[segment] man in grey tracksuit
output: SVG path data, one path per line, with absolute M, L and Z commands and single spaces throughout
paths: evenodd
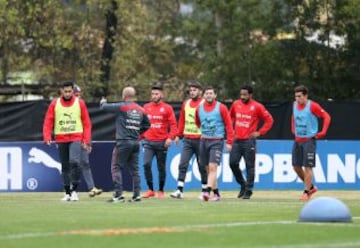
M 140 190 L 140 179 L 138 159 L 139 151 L 139 136 L 151 126 L 148 118 L 145 113 L 144 109 L 141 106 L 134 102 L 136 93 L 134 87 L 125 87 L 122 92 L 123 102 L 107 104 L 106 99 L 102 99 L 100 103 L 100 108 L 106 111 L 116 113 L 116 148 L 113 154 L 113 161 L 111 167 L 112 178 L 114 185 L 114 197 L 108 201 L 111 202 L 125 202 L 125 199 L 123 195 L 123 183 L 121 171 L 126 167 L 133 180 L 133 197 L 128 201 L 133 202 L 141 201 Z

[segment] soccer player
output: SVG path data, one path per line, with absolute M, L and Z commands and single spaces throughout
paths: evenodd
M 204 102 L 200 104 L 196 112 L 195 118 L 196 124 L 201 129 L 200 150 L 200 166 L 207 167 L 208 169 L 207 189 L 203 194 L 203 201 L 209 201 L 211 190 L 214 190 L 214 197 L 210 200 L 215 201 L 220 201 L 220 194 L 217 185 L 217 169 L 221 161 L 223 150 L 223 143 L 226 135 L 226 151 L 230 152 L 232 147 L 233 139 L 233 132 L 231 120 L 227 107 L 223 104 L 217 101 L 216 100 L 216 90 L 212 87 L 207 87 L 204 91 Z
M 295 140 L 292 151 L 292 160 L 293 168 L 297 175 L 304 183 L 304 191 L 299 200 L 307 201 L 317 191 L 317 187 L 313 185 L 313 167 L 315 167 L 316 155 L 316 140 L 323 138 L 326 134 L 331 121 L 330 115 L 316 102 L 308 99 L 308 89 L 303 84 L 294 88 L 295 96 L 295 100 L 293 106 L 293 114 L 291 120 L 291 128 L 292 132 L 295 136 Z M 322 130 L 318 133 L 318 118 L 323 119 L 323 123 Z
M 207 187 L 207 172 L 205 167 L 201 167 L 199 161 L 199 152 L 200 138 L 201 134 L 200 129 L 196 126 L 195 119 L 195 115 L 196 109 L 203 100 L 201 96 L 202 94 L 202 88 L 199 82 L 195 81 L 189 83 L 189 93 L 190 99 L 185 100 L 182 105 L 179 119 L 178 124 L 178 137 L 183 137 L 183 146 L 181 152 L 180 162 L 178 167 L 179 171 L 177 183 L 177 190 L 169 195 L 173 198 L 183 198 L 183 191 L 187 169 L 188 169 L 189 163 L 193 155 L 195 155 L 198 164 L 198 168 L 201 176 L 202 192 L 205 192 Z
M 91 123 L 87 108 L 84 101 L 73 95 L 74 84 L 70 81 L 62 83 L 61 94 L 59 98 L 53 100 L 49 106 L 46 114 L 43 126 L 43 139 L 45 144 L 51 145 L 52 133 L 54 133 L 55 139 L 59 153 L 60 160 L 62 168 L 62 176 L 65 190 L 65 194 L 61 201 L 78 201 L 79 199 L 76 191 L 80 180 L 80 160 L 82 147 L 89 150 L 91 138 Z
M 252 98 L 253 94 L 253 88 L 248 85 L 243 85 L 240 90 L 240 99 L 233 102 L 230 109 L 230 114 L 234 128 L 235 138 L 230 155 L 229 163 L 236 181 L 241 187 L 237 198 L 250 199 L 253 192 L 255 173 L 256 140 L 259 136 L 267 133 L 271 128 L 273 124 L 273 119 L 271 115 L 262 104 L 256 101 Z M 246 167 L 246 180 L 244 180 L 242 173 L 239 167 L 239 163 L 242 157 L 244 158 Z M 258 130 L 259 121 L 263 121 L 262 125 Z
M 114 186 L 114 196 L 108 202 L 125 202 L 125 199 L 123 195 L 123 181 L 121 172 L 124 168 L 128 169 L 129 173 L 132 177 L 133 185 L 133 195 L 129 202 L 137 202 L 141 201 L 140 190 L 141 185 L 140 182 L 139 166 L 138 162 L 139 150 L 139 136 L 151 126 L 143 108 L 134 102 L 136 93 L 134 88 L 129 86 L 123 89 L 122 94 L 123 101 L 118 103 L 106 103 L 106 99 L 103 98 L 100 103 L 100 108 L 103 110 L 116 113 L 116 149 L 113 150 L 113 154 L 111 167 L 112 178 Z
M 89 154 L 91 153 L 92 147 L 88 146 L 86 150 L 83 146 L 81 152 L 80 165 L 81 171 L 82 173 L 88 189 L 89 191 L 88 193 L 89 197 L 93 197 L 102 193 L 102 189 L 95 187 L 94 181 L 89 161 Z M 82 93 L 81 88 L 77 85 L 75 83 L 74 88 L 74 94 L 75 96 L 80 98 Z
M 144 105 L 145 111 L 150 121 L 151 125 L 150 129 L 144 133 L 144 168 L 145 176 L 148 187 L 148 191 L 143 196 L 143 198 L 155 197 L 155 195 L 151 166 L 154 155 L 157 161 L 157 165 L 159 176 L 159 183 L 158 198 L 164 198 L 164 189 L 166 177 L 166 164 L 167 152 L 172 140 L 174 140 L 177 134 L 177 127 L 175 115 L 173 108 L 168 104 L 163 101 L 163 88 L 159 83 L 152 85 L 151 92 L 151 102 Z

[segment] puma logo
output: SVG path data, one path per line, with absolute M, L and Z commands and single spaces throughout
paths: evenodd
M 61 175 L 61 163 L 60 163 L 55 160 L 48 154 L 42 150 L 39 149 L 35 147 L 32 147 L 29 152 L 29 156 L 28 161 L 30 163 L 41 163 L 45 166 L 49 168 L 57 169 Z
M 70 113 L 64 113 L 65 114 L 62 114 L 70 119 L 72 119 L 72 113 L 68 114 Z

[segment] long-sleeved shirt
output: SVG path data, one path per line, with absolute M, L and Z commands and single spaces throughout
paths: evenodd
M 223 120 L 226 134 L 226 143 L 228 144 L 232 144 L 234 136 L 233 131 L 231 120 L 229 112 L 227 108 L 224 104 L 221 103 L 220 106 L 220 112 L 222 119 Z M 213 101 L 212 103 L 207 103 L 209 102 L 204 101 L 204 111 L 206 112 L 210 112 L 214 110 L 217 104 L 217 101 Z M 197 108 L 195 117 L 195 121 L 197 126 L 200 127 L 201 125 L 199 114 L 199 108 Z
M 138 140 L 140 135 L 144 132 L 150 128 L 150 123 L 145 111 L 141 106 L 136 103 L 132 101 L 123 101 L 125 102 L 111 103 L 104 103 L 100 105 L 100 108 L 105 111 L 110 112 L 116 113 L 116 140 Z
M 259 121 L 262 120 L 263 124 L 258 131 L 260 135 L 264 135 L 270 130 L 272 126 L 274 121 L 271 115 L 262 104 L 252 99 L 250 99 L 247 103 L 243 103 L 240 99 L 233 102 L 230 109 L 230 114 L 234 128 L 235 135 L 235 139 L 245 140 L 249 139 L 249 135 L 254 132 L 258 130 Z
M 145 111 L 151 124 L 150 128 L 143 135 L 146 140 L 153 141 L 164 141 L 168 138 L 173 140 L 177 134 L 177 126 L 175 114 L 173 108 L 168 104 L 162 101 L 156 103 L 151 102 L 144 105 Z
M 56 134 L 54 138 L 57 143 L 64 143 L 76 141 L 79 141 L 85 144 L 90 144 L 91 140 L 91 122 L 85 102 L 81 99 L 79 99 L 79 103 L 81 112 L 81 123 L 82 121 L 83 132 L 73 133 L 60 134 Z M 43 138 L 44 142 L 51 141 L 55 123 L 55 109 L 58 99 L 54 99 L 50 104 L 46 113 L 43 126 Z M 62 96 L 60 98 L 60 104 L 64 107 L 71 107 L 74 103 L 76 98 L 74 95 L 69 101 L 65 101 Z
M 323 119 L 323 123 L 322 130 L 316 134 L 315 138 L 319 139 L 324 137 L 326 134 L 329 127 L 331 121 L 331 117 L 330 116 L 317 102 L 311 101 L 310 106 L 310 112 L 316 116 L 316 117 L 321 118 Z M 291 129 L 293 134 L 295 134 L 295 124 L 294 115 L 292 115 L 291 120 Z M 309 140 L 309 138 L 295 137 L 295 141 L 298 142 L 304 142 Z M 301 105 L 299 104 L 297 105 L 299 111 L 303 110 L 306 106 L 306 103 Z
M 182 105 L 181 108 L 178 124 L 178 136 L 180 137 L 184 136 L 185 138 L 194 139 L 199 139 L 201 135 L 195 134 L 184 134 L 185 125 L 185 121 L 186 115 L 185 110 L 186 104 L 189 104 L 190 107 L 196 109 L 203 100 L 201 97 L 200 98 L 194 99 L 185 100 Z M 193 117 L 194 123 L 195 121 L 195 114 Z

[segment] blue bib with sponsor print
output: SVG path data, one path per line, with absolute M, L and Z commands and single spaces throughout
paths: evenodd
M 224 138 L 225 130 L 224 125 L 220 111 L 220 102 L 217 102 L 215 108 L 210 112 L 205 112 L 204 107 L 204 103 L 201 103 L 199 107 L 199 117 L 201 124 L 200 128 L 201 132 L 201 136 L 204 138 Z
M 294 102 L 293 109 L 294 119 L 295 129 L 295 133 L 296 137 L 306 138 L 310 138 L 315 136 L 317 134 L 318 130 L 318 122 L 317 118 L 313 113 L 312 115 L 310 108 L 311 102 L 309 99 L 307 103 L 303 110 L 298 110 L 298 106 L 297 102 Z

